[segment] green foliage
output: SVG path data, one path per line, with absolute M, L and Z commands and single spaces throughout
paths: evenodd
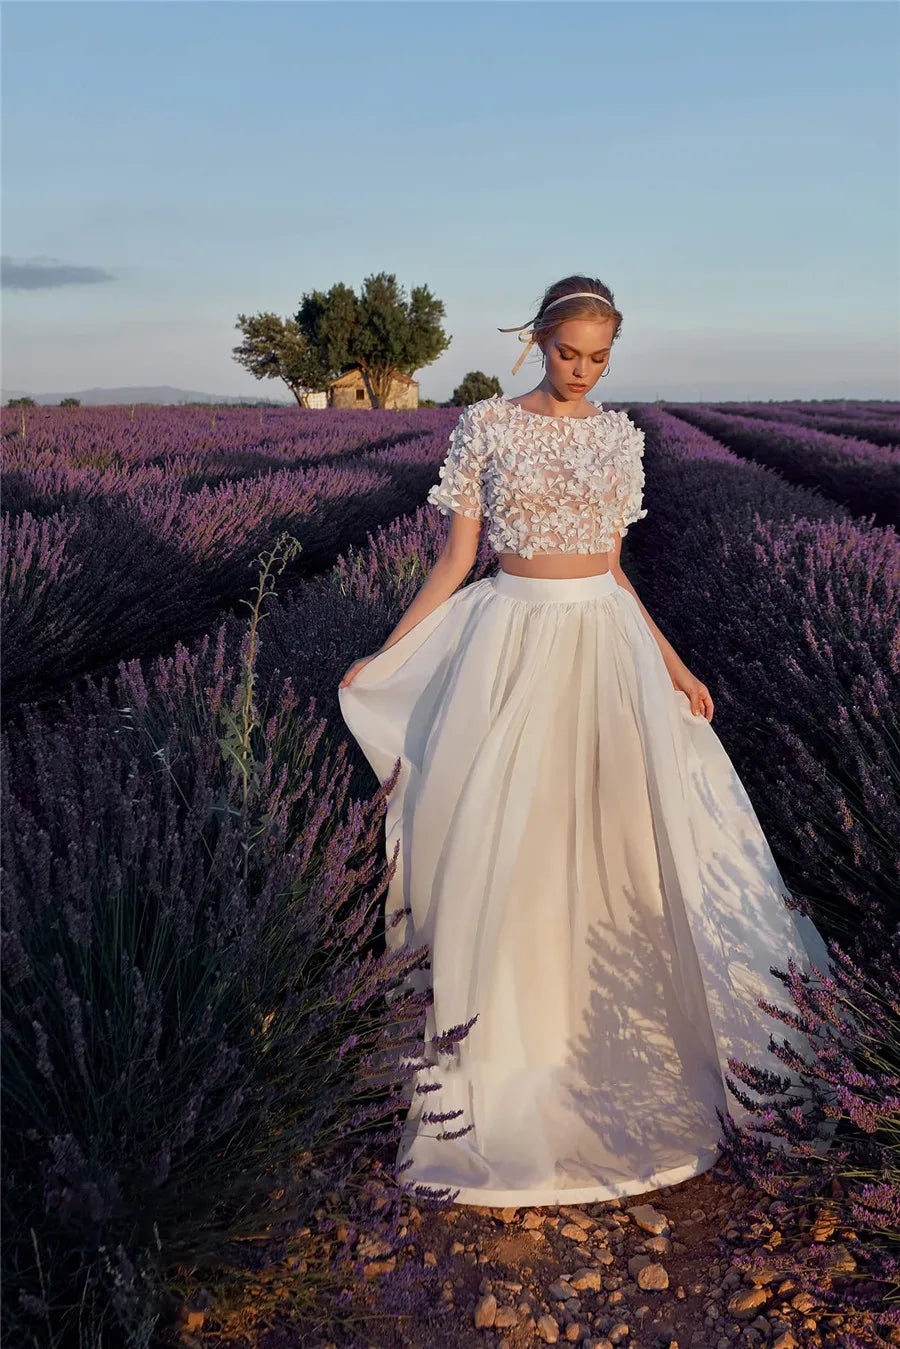
M 468 372 L 454 390 L 450 402 L 451 406 L 466 406 L 485 398 L 500 395 L 503 391 L 497 378 L 492 376 L 488 376 L 479 370 Z

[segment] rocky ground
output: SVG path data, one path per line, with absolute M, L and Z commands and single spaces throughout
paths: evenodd
M 874 1316 L 825 1309 L 784 1270 L 741 1271 L 741 1257 L 755 1250 L 786 1253 L 773 1206 L 765 1195 L 749 1193 L 722 1162 L 690 1181 L 642 1195 L 595 1204 L 512 1210 L 457 1205 L 441 1213 L 407 1205 L 409 1247 L 394 1257 L 375 1240 L 362 1235 L 353 1254 L 365 1262 L 365 1280 L 352 1286 L 352 1303 L 342 1313 L 342 1329 L 318 1333 L 302 1330 L 291 1313 L 290 1268 L 258 1276 L 259 1296 L 229 1311 L 211 1309 L 185 1325 L 180 1342 L 201 1349 L 286 1349 L 294 1344 L 329 1349 L 515 1349 L 546 1344 L 574 1344 L 586 1349 L 726 1349 L 757 1345 L 788 1349 L 796 1345 L 830 1346 L 859 1341 L 877 1346 L 900 1343 L 900 1331 L 876 1326 Z M 834 1281 L 853 1277 L 854 1260 L 826 1212 L 812 1217 L 795 1254 L 799 1265 L 812 1243 L 827 1242 Z M 399 1261 L 412 1264 L 416 1283 L 426 1289 L 417 1312 L 386 1304 Z

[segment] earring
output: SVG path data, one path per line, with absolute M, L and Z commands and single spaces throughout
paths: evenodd
M 605 377 L 609 374 L 610 368 L 608 364 L 606 369 L 601 377 L 601 378 Z

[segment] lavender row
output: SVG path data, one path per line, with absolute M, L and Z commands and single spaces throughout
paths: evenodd
M 292 529 L 304 548 L 292 571 L 297 579 L 328 567 L 347 543 L 362 542 L 370 529 L 420 502 L 436 473 L 454 414 L 442 410 L 442 425 L 425 433 L 410 428 L 345 457 L 262 472 L 187 491 L 187 479 L 161 465 L 142 464 L 126 473 L 46 463 L 33 469 L 28 491 L 43 501 L 65 495 L 70 503 L 51 511 L 3 517 L 1 600 L 5 655 L 3 674 L 5 711 L 22 698 L 51 698 L 74 677 L 103 671 L 120 658 L 150 653 L 204 631 L 223 607 L 233 605 L 246 589 L 249 563 L 281 530 Z M 24 470 L 6 467 L 4 501 L 20 490 Z
M 679 404 L 671 406 L 671 411 L 684 420 L 716 437 L 737 453 L 776 469 L 791 483 L 818 489 L 835 500 L 844 503 L 855 515 L 872 516 L 876 524 L 900 524 L 900 454 L 890 448 L 782 422 L 768 422 L 759 418 L 719 413 L 701 405 Z
M 875 413 L 847 413 L 810 411 L 785 405 L 757 404 L 710 404 L 709 409 L 728 415 L 733 414 L 805 427 L 884 446 L 900 446 L 900 407 L 892 413 L 882 411 Z M 677 405 L 670 405 L 671 410 L 677 411 Z
M 888 907 L 895 922 L 900 916 L 900 858 L 892 841 L 900 834 L 900 631 L 900 546 L 893 528 L 863 527 L 840 506 L 807 489 L 792 487 L 761 466 L 741 459 L 695 427 L 647 404 L 631 410 L 646 433 L 646 522 L 634 535 L 634 558 L 649 609 L 694 671 L 710 685 L 716 704 L 717 730 L 738 768 L 790 887 L 843 937 L 856 931 L 868 913 Z

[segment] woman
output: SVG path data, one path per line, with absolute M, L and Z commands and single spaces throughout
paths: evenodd
M 828 969 L 827 952 L 812 922 L 786 907 L 787 891 L 748 797 L 711 723 L 714 700 L 653 622 L 620 565 L 621 537 L 642 516 L 643 434 L 624 413 L 595 408 L 586 397 L 607 366 L 622 320 L 608 286 L 577 275 L 548 288 L 527 337 L 543 351 L 546 376 L 524 398 L 488 397 L 463 410 L 428 501 L 452 519 L 445 548 L 410 607 L 379 650 L 349 666 L 338 691 L 342 716 L 382 783 L 401 764 L 386 814 L 387 857 L 400 847 L 387 901 L 388 943 L 429 947 L 431 971 L 416 971 L 409 986 L 432 985 L 425 1043 L 397 1160 L 403 1184 L 449 1187 L 456 1203 L 514 1206 L 597 1201 L 678 1183 L 714 1165 L 721 1133 L 718 1112 L 746 1115 L 724 1086 L 728 1055 L 785 1073 L 769 1044 L 758 997 L 783 1005 L 784 987 L 769 971 L 793 958 Z M 460 588 L 475 559 L 482 521 L 500 561 L 498 573 Z M 467 1035 L 444 1053 L 431 1040 L 476 1018 Z

